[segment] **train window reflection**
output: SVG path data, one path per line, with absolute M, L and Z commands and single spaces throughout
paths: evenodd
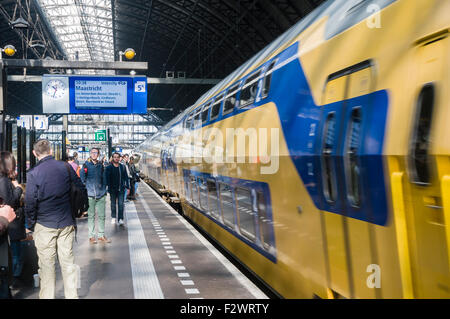
M 218 208 L 218 204 L 217 189 L 215 181 L 213 180 L 208 179 L 207 181 L 208 195 L 208 201 L 209 211 L 211 215 L 217 219 L 221 218 L 219 212 Z
M 186 179 L 185 180 L 185 187 L 186 199 L 189 201 L 191 201 L 191 184 L 190 180 Z M 153 173 L 153 178 L 155 178 L 154 175 Z
M 195 176 L 190 176 L 191 184 L 192 202 L 196 205 L 198 205 L 199 201 L 199 197 L 198 186 Z
M 233 204 L 232 189 L 230 185 L 219 183 L 220 200 L 222 213 L 224 221 L 224 223 L 230 227 L 234 228 L 234 209 Z
M 240 107 L 243 107 L 252 104 L 255 100 L 257 93 L 258 88 L 259 78 L 261 71 L 258 71 L 247 79 L 241 91 L 240 100 Z
M 269 66 L 267 69 L 263 82 L 262 93 L 262 99 L 263 99 L 268 96 L 270 90 L 271 80 L 273 72 L 272 72 L 274 67 L 276 63 L 276 61 L 273 61 Z
M 208 119 L 208 115 L 209 109 L 211 102 L 207 104 L 203 107 L 203 110 L 201 114 L 202 122 L 202 124 L 206 123 Z
M 416 116 L 413 134 L 409 152 L 410 154 L 411 176 L 412 182 L 420 184 L 429 184 L 431 179 L 430 172 L 430 160 L 429 156 L 430 136 L 432 121 L 434 102 L 435 104 L 435 89 L 434 84 L 431 83 L 424 86 L 420 93 L 417 104 Z
M 248 189 L 237 187 L 235 190 L 236 206 L 236 210 L 238 213 L 239 228 L 242 234 L 250 240 L 255 241 L 256 235 L 256 231 L 255 227 L 254 218 L 255 214 L 253 210 L 251 191 Z
M 202 209 L 205 211 L 208 211 L 208 195 L 206 181 L 202 178 L 198 178 L 199 191 L 200 207 Z
M 351 119 L 349 127 L 349 131 L 347 144 L 346 161 L 346 168 L 347 184 L 348 186 L 347 191 L 348 197 L 352 206 L 359 207 L 361 198 L 360 197 L 361 193 L 360 186 L 360 167 L 358 161 L 358 153 L 360 141 L 361 124 L 362 122 L 361 108 L 355 108 L 351 114 Z
M 336 138 L 335 134 L 336 128 L 336 117 L 334 112 L 328 115 L 326 120 L 324 132 L 324 139 L 322 151 L 323 176 L 324 192 L 325 199 L 329 202 L 334 202 L 336 199 L 336 180 L 332 154 L 335 143 Z
M 227 95 L 223 104 L 223 110 L 222 115 L 228 114 L 229 113 L 233 110 L 236 103 L 237 95 L 238 93 L 239 83 L 238 83 L 234 85 L 228 90 Z
M 220 107 L 223 97 L 223 94 L 221 94 L 217 97 L 216 97 L 215 101 L 211 109 L 210 119 L 211 121 L 217 119 L 219 115 Z
M 260 228 L 261 242 L 263 243 L 263 247 L 267 250 L 270 246 L 270 232 L 271 228 L 270 221 L 268 214 L 267 206 L 265 198 L 263 193 L 261 192 L 257 192 L 257 201 L 258 215 Z

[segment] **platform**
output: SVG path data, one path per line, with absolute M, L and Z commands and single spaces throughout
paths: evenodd
M 106 234 L 113 242 L 108 244 L 89 244 L 87 218 L 78 220 L 78 242 L 74 243 L 75 262 L 80 266 L 81 272 L 80 287 L 78 291 L 80 299 L 187 299 L 192 298 L 217 299 L 264 299 L 268 297 L 246 277 L 177 212 L 171 207 L 152 189 L 145 183 L 141 181 L 136 201 L 125 203 L 125 226 L 111 225 L 110 202 L 108 195 L 106 210 Z M 13 292 L 15 299 L 37 299 L 40 288 L 28 288 Z M 57 265 L 57 280 L 56 299 L 64 298 L 62 280 L 60 270 Z

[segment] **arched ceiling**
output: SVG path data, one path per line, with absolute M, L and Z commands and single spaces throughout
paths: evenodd
M 148 61 L 149 68 L 146 75 L 152 77 L 166 77 L 166 71 L 185 72 L 187 78 L 207 78 L 222 79 L 250 58 L 325 0 L 112 0 L 109 6 L 109 0 L 1 0 L 0 5 L 0 46 L 12 43 L 19 51 L 15 58 L 42 58 L 47 55 L 56 58 L 74 59 L 73 54 L 67 51 L 69 46 L 64 40 L 79 35 L 77 29 L 82 31 L 80 42 L 102 41 L 102 51 L 108 51 L 111 46 L 107 39 L 107 29 L 112 27 L 112 47 L 115 60 L 119 60 L 118 52 L 129 47 L 134 48 L 137 53 L 135 61 Z M 154 111 L 157 115 L 167 121 L 189 106 L 212 85 L 151 85 L 149 92 L 149 107 L 172 108 L 174 111 Z M 39 83 L 8 82 L 9 114 L 37 114 L 42 112 Z M 22 12 L 22 17 L 30 22 L 31 28 L 24 33 L 11 28 L 10 22 L 18 17 L 18 12 Z M 27 45 L 33 30 L 40 30 L 32 35 L 36 40 L 40 33 L 45 47 Z M 80 15 L 80 28 L 70 28 L 66 25 L 73 24 L 75 11 Z M 55 23 L 49 15 L 49 7 L 59 15 L 59 22 Z M 109 53 L 101 54 L 91 49 L 90 57 L 107 57 Z M 94 28 L 101 23 L 104 28 Z M 102 12 L 101 17 L 94 12 Z M 59 24 L 66 20 L 67 24 Z M 72 41 L 72 45 L 80 44 Z M 16 70 L 11 72 L 23 72 Z

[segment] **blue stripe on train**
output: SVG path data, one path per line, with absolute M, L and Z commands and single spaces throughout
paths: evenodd
M 276 104 L 289 152 L 296 168 L 311 197 L 318 209 L 339 214 L 380 225 L 386 225 L 388 213 L 387 197 L 384 176 L 384 167 L 382 154 L 388 106 L 388 96 L 387 91 L 378 91 L 370 94 L 345 101 L 345 106 L 343 101 L 320 107 L 314 103 L 308 82 L 298 59 L 273 73 L 270 99 Z M 361 107 L 362 113 L 361 143 L 359 147 L 357 160 L 361 168 L 360 181 L 362 186 L 361 203 L 360 208 L 352 207 L 347 195 L 347 184 L 345 180 L 343 155 L 345 151 L 345 143 L 341 143 L 335 147 L 333 159 L 336 165 L 337 188 L 337 199 L 335 203 L 330 203 L 325 199 L 322 182 L 321 153 L 324 125 L 327 112 L 333 111 L 340 112 L 345 112 L 344 116 L 338 115 L 337 120 L 341 122 L 341 133 L 347 131 L 351 112 L 355 107 Z M 298 49 L 298 42 L 281 53 L 280 60 L 286 59 L 296 53 Z

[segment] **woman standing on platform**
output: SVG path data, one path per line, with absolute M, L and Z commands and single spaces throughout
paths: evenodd
M 23 190 L 15 178 L 16 178 L 16 162 L 14 156 L 9 152 L 3 150 L 0 154 L 0 196 L 3 200 L 3 204 L 11 206 L 17 214 L 16 219 L 9 225 L 8 230 L 10 233 L 12 256 L 12 268 L 11 265 L 11 261 L 9 258 L 9 253 L 5 254 L 5 249 L 0 257 L 0 266 L 4 266 L 7 270 L 9 277 L 12 272 L 14 277 L 19 277 L 21 272 L 22 258 L 22 249 L 20 240 L 25 238 L 25 225 L 23 213 L 19 215 L 20 210 L 19 212 L 20 202 L 20 198 L 23 192 Z

